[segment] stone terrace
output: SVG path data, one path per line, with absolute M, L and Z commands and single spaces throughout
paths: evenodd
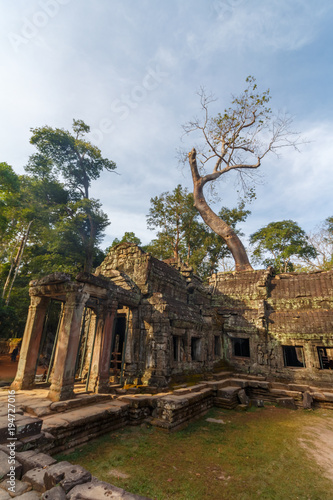
M 333 388 L 319 388 L 308 385 L 288 384 L 267 381 L 263 376 L 246 375 L 233 372 L 222 372 L 212 375 L 211 379 L 192 386 L 181 387 L 168 392 L 151 394 L 133 393 L 135 389 L 126 392 L 122 389 L 117 389 L 115 394 L 78 394 L 71 400 L 56 402 L 47 400 L 47 389 L 38 389 L 31 391 L 17 391 L 15 398 L 15 455 L 16 498 L 22 500 L 51 499 L 79 499 L 94 500 L 110 498 L 138 499 L 142 498 L 91 477 L 90 473 L 81 467 L 64 462 L 56 463 L 51 455 L 77 447 L 101 435 L 128 425 L 137 425 L 145 423 L 167 431 L 172 431 L 182 428 L 192 421 L 205 414 L 209 408 L 215 406 L 227 409 L 239 409 L 246 410 L 250 405 L 263 406 L 267 403 L 273 403 L 293 409 L 322 407 L 333 409 Z M 8 392 L 4 388 L 0 393 L 0 443 L 0 498 L 4 500 L 11 498 L 8 489 L 7 475 L 9 471 L 8 459 L 11 450 L 8 445 L 14 440 L 8 434 Z

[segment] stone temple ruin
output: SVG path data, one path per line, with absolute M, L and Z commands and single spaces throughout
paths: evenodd
M 57 273 L 30 283 L 31 304 L 22 345 L 18 371 L 12 387 L 16 389 L 28 389 L 34 384 L 36 363 L 40 352 L 44 321 L 48 305 L 51 300 L 61 301 L 62 305 L 50 376 L 51 384 L 48 397 L 54 401 L 72 398 L 76 378 L 84 379 L 88 392 L 107 393 L 110 384 L 149 386 L 162 388 L 183 375 L 208 373 L 218 369 L 224 361 L 237 371 L 287 383 L 310 383 L 320 386 L 331 385 L 333 380 L 333 272 L 274 274 L 272 269 L 240 272 L 221 273 L 212 276 L 207 287 L 185 264 L 163 262 L 146 253 L 135 244 L 121 243 L 112 249 L 94 275 L 81 273 L 73 280 L 66 274 Z
M 333 409 L 333 271 L 312 273 L 274 275 L 273 269 L 214 274 L 206 287 L 188 266 L 178 262 L 161 262 L 133 244 L 121 243 L 112 249 L 95 274 L 80 273 L 74 280 L 67 274 L 56 273 L 30 283 L 31 301 L 16 376 L 9 393 L 15 402 L 16 479 L 23 478 L 20 487 L 33 489 L 31 498 L 59 498 L 75 499 L 120 498 L 139 498 L 109 484 L 93 479 L 88 471 L 65 462 L 56 463 L 50 455 L 78 446 L 98 436 L 125 426 L 144 423 L 168 430 L 179 429 L 214 406 L 229 409 L 273 402 L 292 409 L 321 407 Z M 0 466 L 8 463 L 8 438 L 7 392 L 0 393 L 0 444 Z M 49 318 L 57 315 L 56 329 L 49 327 Z

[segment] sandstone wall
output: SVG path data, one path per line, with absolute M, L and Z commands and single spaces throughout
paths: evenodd
M 210 291 L 203 286 L 200 279 L 193 274 L 192 269 L 180 263 L 174 262 L 170 265 L 147 254 L 134 244 L 123 243 L 112 248 L 105 260 L 95 273 L 110 278 L 113 282 L 117 279 L 115 271 L 125 274 L 140 289 L 142 296 L 139 306 L 131 310 L 132 321 L 129 326 L 128 343 L 126 347 L 125 370 L 125 381 L 129 383 L 138 382 L 153 385 L 164 386 L 172 375 L 212 370 L 215 364 L 221 359 L 222 349 L 212 348 L 219 343 L 221 347 L 222 324 L 212 304 Z
M 291 273 L 274 276 L 273 269 L 213 274 L 206 288 L 187 265 L 172 260 L 165 262 L 159 261 L 133 244 L 122 243 L 112 249 L 96 273 L 109 278 L 116 284 L 119 279 L 127 281 L 131 290 L 137 287 L 141 294 L 140 305 L 131 309 L 128 340 L 125 362 L 125 378 L 127 382 L 138 382 L 162 386 L 174 375 L 210 371 L 221 359 L 229 362 L 238 370 L 288 381 L 305 381 L 326 384 L 333 382 L 333 370 L 321 362 L 318 349 L 327 348 L 320 353 L 333 355 L 333 272 L 305 273 Z
M 321 384 L 331 384 L 333 380 L 333 369 L 323 369 L 317 349 L 333 347 L 333 272 L 299 273 L 282 274 L 274 277 L 271 270 L 264 271 L 251 271 L 240 273 L 223 273 L 212 277 L 210 284 L 214 289 L 214 302 L 224 320 L 224 343 L 225 355 L 236 368 L 253 373 L 259 373 L 291 381 L 314 381 Z M 250 356 L 235 355 L 235 338 L 248 339 Z M 287 366 L 295 352 L 302 360 L 303 366 Z

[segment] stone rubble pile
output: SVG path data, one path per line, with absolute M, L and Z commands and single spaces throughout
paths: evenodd
M 92 477 L 91 473 L 80 466 L 71 464 L 66 461 L 58 462 L 49 455 L 33 450 L 16 453 L 15 480 L 9 480 L 8 448 L 2 444 L 0 451 L 0 500 L 9 500 L 14 497 L 18 500 L 90 500 L 110 499 L 144 500 L 144 497 L 129 493 L 122 489 Z

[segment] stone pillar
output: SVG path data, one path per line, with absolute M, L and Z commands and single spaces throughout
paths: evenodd
M 69 399 L 74 396 L 75 369 L 77 353 L 79 346 L 81 325 L 84 306 L 90 294 L 79 292 L 72 292 L 67 295 L 62 317 L 56 349 L 51 387 L 47 397 L 53 401 L 57 401 Z
M 108 392 L 109 384 L 112 341 L 113 326 L 117 311 L 117 302 L 109 303 L 103 312 L 103 317 L 98 321 L 92 359 L 90 375 L 88 385 L 88 390 L 98 393 L 104 393 Z
M 49 304 L 50 298 L 37 296 L 31 296 L 31 302 L 29 308 L 27 320 L 23 337 L 19 360 L 18 367 L 15 379 L 10 387 L 15 390 L 24 389 L 29 389 L 33 387 L 38 356 L 43 329 L 44 321 L 48 304 Z

